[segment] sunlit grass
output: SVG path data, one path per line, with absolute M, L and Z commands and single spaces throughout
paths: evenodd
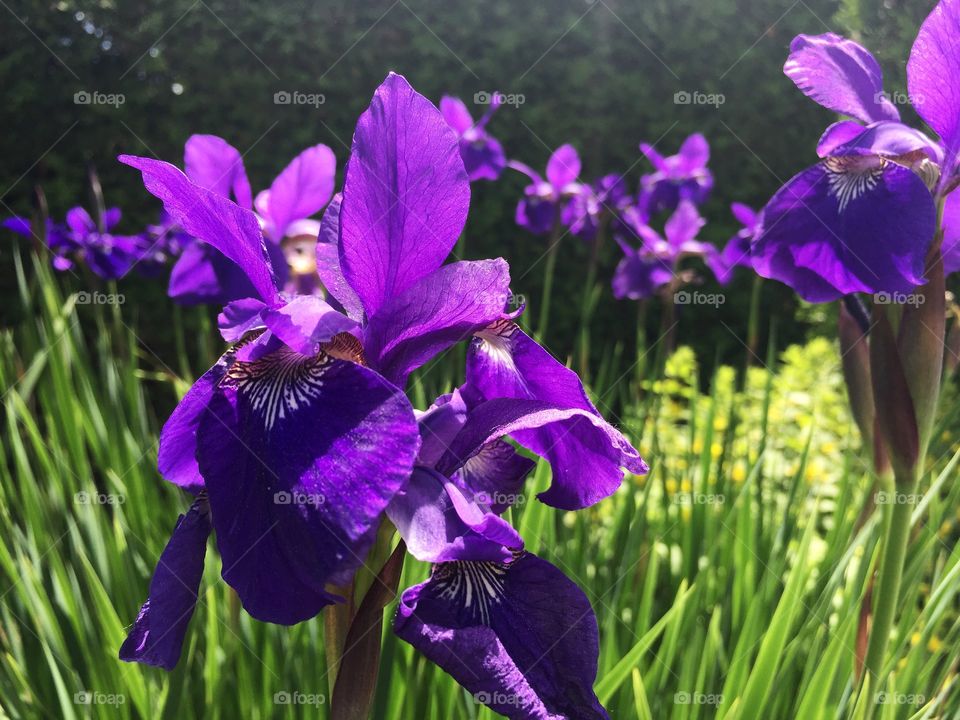
M 599 368 L 593 393 L 599 406 L 628 406 L 618 422 L 652 463 L 649 476 L 627 478 L 617 495 L 583 513 L 561 513 L 532 500 L 549 482 L 549 467 L 539 465 L 511 519 L 531 549 L 555 563 L 586 591 L 597 614 L 602 640 L 596 691 L 614 718 L 863 718 L 868 703 L 876 703 L 875 718 L 952 717 L 960 710 L 957 664 L 960 653 L 960 562 L 955 412 L 943 417 L 916 513 L 895 634 L 889 648 L 890 683 L 857 696 L 856 671 L 863 600 L 875 564 L 881 512 L 863 512 L 873 494 L 871 475 L 846 412 L 836 348 L 827 340 L 815 340 L 752 368 L 742 382 L 732 369 L 719 369 L 703 394 L 695 358 L 683 349 L 671 358 L 664 375 L 638 386 L 633 377 Z M 3 388 L 0 472 L 0 714 L 16 718 L 59 717 L 235 718 L 326 717 L 329 693 L 320 617 L 289 629 L 256 622 L 241 612 L 234 594 L 219 580 L 219 557 L 212 553 L 181 663 L 172 673 L 120 662 L 116 652 L 143 599 L 157 557 L 188 498 L 156 473 L 157 397 L 172 405 L 217 345 L 216 337 L 186 337 L 177 357 L 158 358 L 138 340 L 135 307 L 77 305 L 43 261 L 17 256 L 20 296 L 27 321 L 0 333 L 0 376 Z M 387 626 L 374 718 L 495 718 L 429 662 L 394 637 Z M 411 393 L 421 408 L 456 379 L 452 356 L 421 374 Z M 407 560 L 401 588 L 425 578 L 427 566 Z

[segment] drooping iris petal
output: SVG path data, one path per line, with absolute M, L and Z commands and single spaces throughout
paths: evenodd
M 344 275 L 362 302 L 368 316 L 372 317 L 388 299 L 399 294 L 440 266 L 452 249 L 465 224 L 470 198 L 470 188 L 454 131 L 447 125 L 439 111 L 425 98 L 414 91 L 403 77 L 392 73 L 377 90 L 369 108 L 359 117 L 345 179 L 340 218 L 340 257 Z
M 946 163 L 943 175 L 946 182 L 956 171 L 957 154 L 960 150 L 960 3 L 956 0 L 941 0 L 922 24 L 915 41 L 907 65 L 907 75 L 909 92 L 914 106 L 918 113 L 939 135 L 946 149 L 945 155 Z
M 557 718 L 596 720 L 609 718 L 593 691 L 599 650 L 598 630 L 595 616 L 586 595 L 557 568 L 529 552 L 510 562 L 455 562 L 436 565 L 429 580 L 403 592 L 394 623 L 395 632 L 451 675 L 480 702 L 513 720 L 551 720 Z
M 784 66 L 784 72 L 804 94 L 830 110 L 868 123 L 881 120 L 899 121 L 898 110 L 883 93 L 883 80 L 880 66 L 870 52 L 857 43 L 832 33 L 819 35 L 798 35 L 791 43 L 790 55 Z
M 467 490 L 475 500 L 489 507 L 491 511 L 500 514 L 510 506 L 521 501 L 523 484 L 537 464 L 520 454 L 509 444 L 498 439 L 483 446 L 473 455 L 468 458 L 454 476 L 455 480 Z
M 455 390 L 452 394 L 439 397 L 430 408 L 418 416 L 418 424 L 422 441 L 418 458 L 418 464 L 428 467 L 434 467 L 449 448 L 451 443 L 466 421 L 467 407 L 459 391 Z
M 623 246 L 625 254 L 616 267 L 612 283 L 614 298 L 621 299 L 641 300 L 652 296 L 664 285 L 674 278 L 673 272 L 660 260 L 654 257 L 645 256 L 643 252 L 635 250 L 627 246 Z
M 311 216 L 320 211 L 330 199 L 333 192 L 336 167 L 336 159 L 331 149 L 325 145 L 319 144 L 305 150 L 295 157 L 274 180 L 268 192 L 265 215 L 268 219 L 272 237 L 277 241 L 288 233 L 291 223 Z
M 357 323 L 334 309 L 320 298 L 308 295 L 295 297 L 282 306 L 266 310 L 263 315 L 266 326 L 289 347 L 303 355 L 314 355 L 318 350 L 318 344 L 327 342 L 340 333 L 353 331 L 358 327 Z
M 908 292 L 923 281 L 924 259 L 934 233 L 935 213 L 933 200 L 922 180 L 911 171 L 878 158 L 845 157 L 827 159 L 795 176 L 773 197 L 764 210 L 762 224 L 752 248 L 754 269 L 764 277 L 781 280 L 810 302 L 824 302 L 855 292 Z
M 326 583 L 342 579 L 362 561 L 385 506 L 409 478 L 420 442 L 413 412 L 404 394 L 368 368 L 321 353 L 308 358 L 284 347 L 251 363 L 235 362 L 217 389 L 197 432 L 199 469 L 206 482 L 218 544 L 223 560 L 223 579 L 236 590 L 246 610 L 259 620 L 289 625 L 312 617 L 324 606 L 337 599 L 325 590 Z
M 519 201 L 515 215 L 515 221 L 518 225 L 535 234 L 545 234 L 553 228 L 557 220 L 557 203 L 534 195 L 529 195 Z
M 257 296 L 258 292 L 248 276 L 240 267 L 218 250 L 202 241 L 196 241 L 186 247 L 172 269 L 168 289 L 168 295 L 180 304 L 189 305 L 205 303 L 218 304 L 226 304 L 233 300 Z M 268 254 L 272 248 L 268 245 Z
M 732 278 L 734 269 L 738 266 L 750 264 L 750 258 L 751 234 L 742 231 L 729 240 L 721 252 L 706 255 L 705 260 L 717 278 L 718 282 L 722 285 L 728 284 Z
M 561 509 L 574 510 L 589 506 L 610 495 L 619 487 L 623 477 L 622 466 L 636 473 L 645 473 L 648 469 L 638 453 L 621 434 L 598 415 L 580 408 L 563 406 L 555 401 L 499 397 L 471 406 L 466 423 L 437 467 L 439 473 L 449 476 L 488 443 L 507 435 L 550 462 L 553 472 L 551 487 L 537 496 L 542 502 Z
M 232 196 L 241 207 L 248 209 L 252 208 L 252 194 L 242 157 L 238 150 L 218 136 L 196 134 L 187 139 L 184 150 L 184 172 L 197 185 L 227 198 Z
M 224 306 L 223 310 L 218 316 L 218 327 L 224 340 L 228 342 L 237 342 L 248 332 L 264 325 L 262 314 L 269 306 L 257 298 L 244 298 L 230 302 Z
M 3 220 L 0 224 L 3 227 L 15 233 L 24 237 L 32 237 L 33 233 L 30 219 L 25 217 L 19 217 L 15 216 Z
M 470 182 L 483 179 L 488 180 L 497 180 L 506 166 L 506 155 L 500 142 L 481 130 L 479 135 L 476 139 L 464 138 L 460 139 L 460 153 Z
M 407 545 L 407 549 L 416 559 L 427 562 L 445 562 L 455 560 L 506 560 L 511 558 L 514 550 L 522 549 L 523 541 L 512 527 L 498 516 L 483 510 L 466 498 L 454 484 L 434 470 L 417 466 L 406 486 L 398 492 L 388 506 L 386 513 Z
M 439 108 L 447 124 L 456 131 L 458 135 L 462 135 L 472 128 L 474 124 L 473 118 L 463 102 L 458 98 L 450 96 L 442 96 L 440 103 Z
M 365 332 L 364 345 L 369 363 L 388 379 L 402 387 L 408 374 L 443 350 L 471 335 L 500 317 L 506 304 L 509 292 L 509 267 L 503 259 L 457 262 L 442 267 L 394 297 L 387 299 L 378 313 L 371 317 Z
M 201 418 L 205 414 L 219 382 L 235 359 L 237 349 L 231 349 L 225 354 L 191 386 L 165 423 L 159 436 L 158 469 L 163 478 L 186 489 L 197 489 L 203 487 L 204 481 L 200 474 L 196 458 L 197 434 Z M 262 337 L 254 345 L 264 341 Z
M 578 153 L 572 145 L 564 144 L 554 151 L 548 161 L 546 171 L 546 177 L 558 192 L 567 186 L 577 181 L 581 171 L 581 163 Z
M 148 598 L 141 608 L 134 625 L 121 647 L 119 654 L 121 661 L 139 662 L 171 670 L 179 660 L 187 628 L 195 608 L 203 572 L 206 546 L 211 529 L 209 510 L 206 499 L 196 500 L 186 514 L 180 516 L 171 537 L 161 555 L 151 581 Z
M 250 279 L 259 296 L 270 303 L 276 296 L 278 286 L 259 224 L 253 212 L 240 207 L 228 199 L 194 184 L 177 168 L 171 164 L 146 158 L 122 155 L 119 160 L 141 171 L 146 189 L 162 201 L 165 209 L 187 233 L 212 245 L 240 267 Z

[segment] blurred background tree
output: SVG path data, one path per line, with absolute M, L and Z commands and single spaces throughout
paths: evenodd
M 931 4 L 895 0 L 617 0 L 477 3 L 464 0 L 412 0 L 242 3 L 223 0 L 43 1 L 7 0 L 0 11 L 0 80 L 4 89 L 0 143 L 0 215 L 30 213 L 35 186 L 43 187 L 51 214 L 58 219 L 74 204 L 90 205 L 86 170 L 91 164 L 99 173 L 108 205 L 119 205 L 126 215 L 120 230 L 134 232 L 155 218 L 159 205 L 145 192 L 136 173 L 114 161 L 119 152 L 153 156 L 181 164 L 184 139 L 197 132 L 220 134 L 242 151 L 255 191 L 262 188 L 302 148 L 323 141 L 337 153 L 341 180 L 354 123 L 387 70 L 404 73 L 419 91 L 437 101 L 444 92 L 460 96 L 472 107 L 474 93 L 496 90 L 525 96 L 523 105 L 502 108 L 490 126 L 511 157 L 541 169 L 553 147 L 571 141 L 582 154 L 586 181 L 611 172 L 625 174 L 633 188 L 649 166 L 636 147 L 640 141 L 654 142 L 661 153 L 674 153 L 688 133 L 702 131 L 711 143 L 715 190 L 704 211 L 708 221 L 703 237 L 721 245 L 737 229 L 728 209 L 733 200 L 760 207 L 783 181 L 813 161 L 815 141 L 832 116 L 802 96 L 781 72 L 790 40 L 798 33 L 837 32 L 856 36 L 876 52 L 887 74 L 889 92 L 905 92 L 904 64 L 917 27 Z M 512 264 L 515 292 L 538 298 L 546 240 L 529 235 L 514 224 L 512 212 L 526 179 L 508 170 L 498 183 L 476 183 L 465 248 L 468 257 L 505 256 Z M 737 362 L 743 357 L 751 279 L 740 270 L 720 308 L 680 308 L 679 342 L 692 344 L 708 368 L 714 360 Z M 588 247 L 569 235 L 560 249 L 551 346 L 560 356 L 572 351 Z M 762 325 L 777 314 L 779 346 L 831 328 L 826 312 L 798 312 L 793 294 L 774 283 L 765 283 Z M 136 305 L 143 337 L 159 353 L 170 344 L 165 284 L 124 280 L 120 285 Z M 605 294 L 596 312 L 592 335 L 597 349 L 621 339 L 631 348 L 636 307 Z M 322 93 L 325 102 L 316 106 L 275 104 L 275 92 Z M 723 94 L 720 106 L 676 104 L 673 96 L 680 91 Z M 75 92 L 122 93 L 121 106 L 75 104 Z M 0 266 L 0 300 L 11 295 L 14 285 L 9 261 Z M 600 275 L 608 282 L 620 253 L 609 242 Z M 0 322 L 13 323 L 11 303 L 2 302 Z M 0 255 L 9 260 L 8 238 Z

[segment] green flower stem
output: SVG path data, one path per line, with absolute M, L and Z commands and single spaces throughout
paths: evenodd
M 910 534 L 913 503 L 900 500 L 908 500 L 916 493 L 918 473 L 915 467 L 905 476 L 895 477 L 894 491 L 889 511 L 889 517 L 884 524 L 885 530 L 876 587 L 873 594 L 874 602 L 872 624 L 865 662 L 865 671 L 870 677 L 871 687 L 881 692 L 885 682 L 883 669 L 890 633 L 897 610 L 904 564 Z
M 548 329 L 551 297 L 560 237 L 561 225 L 558 217 L 555 223 L 549 239 L 549 246 L 547 251 L 543 287 L 539 319 L 536 329 L 538 339 L 541 343 L 545 343 Z

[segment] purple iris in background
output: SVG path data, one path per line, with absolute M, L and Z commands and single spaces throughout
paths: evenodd
M 615 298 L 642 299 L 653 295 L 662 287 L 676 279 L 684 279 L 679 272 L 679 262 L 686 257 L 701 257 L 713 268 L 717 252 L 714 246 L 696 239 L 705 222 L 692 201 L 684 199 L 665 223 L 663 236 L 644 222 L 630 228 L 640 242 L 640 246 L 634 249 L 619 233 L 617 238 L 625 256 L 616 267 L 612 285 Z
M 751 267 L 751 242 L 756 233 L 759 220 L 759 216 L 757 212 L 745 204 L 735 202 L 731 204 L 731 212 L 742 227 L 727 243 L 721 252 L 706 256 L 711 268 L 721 285 L 725 285 L 729 283 L 736 267 Z
M 616 216 L 626 208 L 629 202 L 629 195 L 624 178 L 616 174 L 609 174 L 589 185 L 582 185 L 579 192 L 573 195 L 562 211 L 561 220 L 571 233 L 585 241 L 592 242 L 597 236 L 604 219 Z
M 956 185 L 957 155 L 960 142 L 960 56 L 955 45 L 960 31 L 960 2 L 945 0 L 937 5 L 920 29 L 907 63 L 908 93 L 917 112 L 939 135 L 939 143 L 900 122 L 899 112 L 883 91 L 881 69 L 872 55 L 857 43 L 833 34 L 795 37 L 784 71 L 804 93 L 828 109 L 855 119 L 838 121 L 826 129 L 816 148 L 821 160 L 786 183 L 764 208 L 753 250 L 753 264 L 759 275 L 784 281 L 808 301 L 823 302 L 856 292 L 908 292 L 924 281 L 924 264 L 937 224 L 937 208 Z
M 713 186 L 713 176 L 707 165 L 709 161 L 709 144 L 702 134 L 696 133 L 686 138 L 677 154 L 665 157 L 661 155 L 648 143 L 640 143 L 640 149 L 654 167 L 653 173 L 643 175 L 641 179 L 641 195 L 642 201 L 649 215 L 675 210 L 681 201 L 687 200 L 699 205 L 706 201 Z
M 501 95 L 495 92 L 490 95 L 489 107 L 480 119 L 475 122 L 466 106 L 459 98 L 448 96 L 442 97 L 439 108 L 448 124 L 458 134 L 460 154 L 470 181 L 498 179 L 506 164 L 506 157 L 501 143 L 487 132 L 486 126 L 501 104 Z
M 281 287 L 290 292 L 311 293 L 316 289 L 312 283 L 315 276 L 314 247 L 319 230 L 319 221 L 309 219 L 328 203 L 333 192 L 336 158 L 326 145 L 316 145 L 300 153 L 275 179 L 268 190 L 261 191 L 254 201 L 240 152 L 223 139 L 213 135 L 192 135 L 185 144 L 184 161 L 185 173 L 196 185 L 233 200 L 244 209 L 255 209 L 267 240 L 266 246 Z M 254 294 L 249 279 L 239 268 L 208 241 L 188 244 L 171 273 L 169 295 L 183 304 L 210 303 L 222 304 Z
M 582 192 L 583 186 L 577 181 L 581 170 L 581 163 L 578 153 L 572 145 L 565 144 L 553 152 L 547 163 L 546 180 L 528 166 L 518 161 L 510 161 L 509 166 L 527 176 L 532 181 L 524 190 L 524 197 L 518 203 L 515 219 L 517 224 L 535 234 L 544 234 L 551 231 L 560 220 L 560 214 L 569 199 Z
M 142 171 L 145 184 L 185 232 L 214 246 L 243 271 L 255 292 L 226 306 L 219 320 L 224 339 L 236 343 L 187 393 L 161 431 L 158 465 L 162 476 L 197 496 L 190 510 L 179 520 L 151 582 L 150 594 L 121 650 L 121 658 L 171 668 L 177 661 L 197 598 L 207 537 L 214 530 L 226 580 L 253 618 L 283 624 L 298 623 L 340 599 L 327 588 L 346 583 L 363 560 L 385 515 L 394 521 L 414 556 L 436 565 L 430 581 L 405 593 L 396 630 L 470 689 L 505 688 L 521 698 L 510 716 L 606 717 L 591 690 L 597 663 L 596 621 L 583 594 L 549 564 L 525 552 L 519 536 L 499 516 L 533 465 L 500 439 L 507 435 L 552 463 L 554 483 L 539 499 L 559 508 L 582 508 L 611 494 L 623 479 L 623 469 L 645 473 L 647 466 L 627 440 L 600 417 L 575 373 L 554 359 L 503 313 L 509 293 L 509 268 L 502 259 L 444 264 L 466 221 L 471 190 L 456 136 L 439 111 L 398 75 L 389 75 L 357 123 L 343 191 L 325 211 L 316 250 L 317 272 L 331 299 L 283 293 L 271 266 L 260 222 L 252 211 L 198 184 L 169 163 L 126 156 L 120 160 Z M 418 418 L 402 390 L 411 372 L 461 339 L 471 338 L 465 386 Z M 451 665 L 452 651 L 472 668 L 468 677 Z
M 147 254 L 144 237 L 135 235 L 119 235 L 111 232 L 121 220 L 121 212 L 117 207 L 106 209 L 98 224 L 84 208 L 78 206 L 68 210 L 64 226 L 47 220 L 45 241 L 54 256 L 52 263 L 55 269 L 63 271 L 72 270 L 78 261 L 87 266 L 99 277 L 110 280 L 122 278 Z M 29 219 L 14 216 L 4 221 L 3 225 L 15 233 L 29 238 L 34 235 Z

